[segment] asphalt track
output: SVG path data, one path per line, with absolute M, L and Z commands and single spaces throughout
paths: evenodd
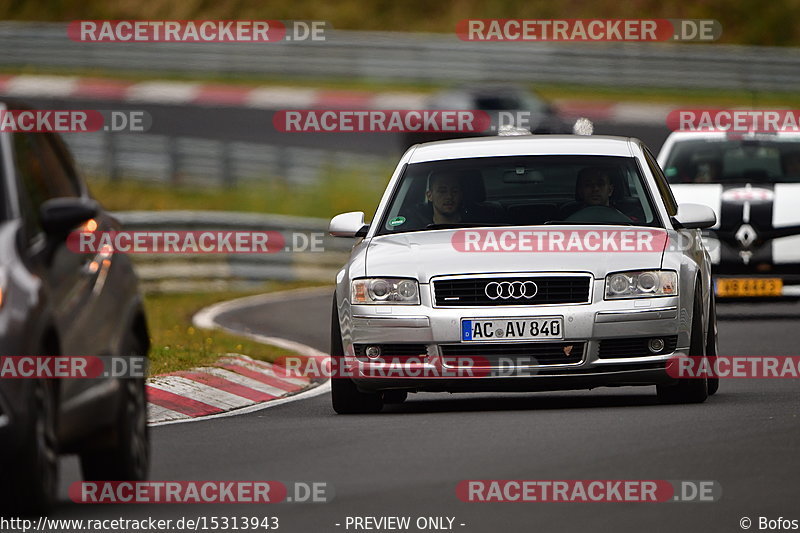
M 336 499 L 327 504 L 223 505 L 79 505 L 68 502 L 68 485 L 80 479 L 75 458 L 63 459 L 61 499 L 54 518 L 172 518 L 206 516 L 278 516 L 282 532 L 343 532 L 346 516 L 455 516 L 455 532 L 637 531 L 741 531 L 738 520 L 747 515 L 758 528 L 758 517 L 800 519 L 796 504 L 800 477 L 800 381 L 788 380 L 727 380 L 718 394 L 702 405 L 664 406 L 657 404 L 654 387 L 550 393 L 457 395 L 437 394 L 413 395 L 405 405 L 387 407 L 380 416 L 335 416 L 325 395 L 239 416 L 152 428 L 152 480 L 277 480 L 285 483 L 323 481 L 332 485 Z M 722 500 L 712 503 L 589 504 L 585 503 L 462 503 L 455 496 L 457 482 L 469 479 L 632 479 L 715 480 L 722 485 Z M 359 149 L 370 153 L 395 154 L 399 151 L 387 134 L 355 138 L 350 134 L 290 136 L 271 129 L 271 111 L 222 108 L 208 109 L 163 105 L 113 107 L 150 110 L 154 120 L 153 132 L 262 142 L 285 145 Z M 720 305 L 720 351 L 727 355 L 798 355 L 797 332 L 800 304 L 734 305 Z M 330 297 L 303 297 L 290 303 L 273 303 L 221 315 L 218 319 L 230 327 L 291 339 L 327 352 Z M 595 132 L 638 136 L 657 151 L 667 134 L 666 128 L 596 123 Z M 53 108 L 111 108 L 94 102 L 51 100 L 32 103 Z
M 131 111 L 147 111 L 152 119 L 151 129 L 142 135 L 152 134 L 220 140 L 262 143 L 277 146 L 338 150 L 376 155 L 398 156 L 402 154 L 404 135 L 400 133 L 385 132 L 369 134 L 357 133 L 282 133 L 273 126 L 274 111 L 269 109 L 234 107 L 119 102 L 74 98 L 27 98 L 23 101 L 34 108 L 51 109 L 89 109 Z M 640 138 L 656 153 L 670 131 L 665 127 L 635 124 L 617 124 L 598 120 L 595 124 L 595 134 L 632 136 Z M 275 102 L 275 109 L 281 109 L 280 102 Z
M 750 516 L 757 530 L 758 516 L 800 519 L 796 506 L 800 468 L 797 456 L 800 439 L 798 381 L 789 379 L 723 381 L 720 392 L 703 405 L 665 406 L 657 404 L 654 387 L 549 393 L 453 395 L 443 394 L 414 394 L 405 404 L 387 407 L 381 415 L 335 416 L 325 395 L 250 414 L 214 420 L 154 427 L 152 480 L 232 480 L 325 481 L 335 488 L 335 500 L 323 504 L 227 505 L 61 505 L 57 518 L 223 516 L 278 516 L 283 532 L 343 532 L 346 516 L 455 516 L 456 532 L 603 531 L 740 531 L 739 519 Z M 716 480 L 722 485 L 722 500 L 711 503 L 463 503 L 455 495 L 457 482 L 468 479 L 631 479 Z M 751 305 L 719 305 L 720 352 L 729 355 L 797 355 L 794 329 L 800 315 L 799 304 Z M 300 296 L 296 301 L 272 303 L 221 314 L 217 320 L 228 327 L 292 339 L 322 350 L 327 350 L 330 296 Z M 65 500 L 68 484 L 79 479 L 74 461 L 65 460 L 61 491 Z

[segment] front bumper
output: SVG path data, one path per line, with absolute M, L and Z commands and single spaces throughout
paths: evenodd
M 555 305 L 486 307 L 433 307 L 429 287 L 420 285 L 421 306 L 390 306 L 354 305 L 350 307 L 350 320 L 344 321 L 343 334 L 347 375 L 363 390 L 399 389 L 425 391 L 520 391 L 576 389 L 618 385 L 649 385 L 671 381 L 665 370 L 666 362 L 675 355 L 688 352 L 690 319 L 678 296 L 608 301 L 603 299 L 604 280 L 593 280 L 590 303 Z M 461 342 L 461 319 L 529 318 L 563 316 L 563 341 L 525 341 L 528 345 L 548 343 L 573 346 L 581 352 L 562 363 L 551 357 L 541 364 L 535 358 L 498 365 L 494 359 L 486 363 L 469 362 L 475 371 L 464 371 L 464 366 L 447 357 L 445 350 L 476 344 Z M 372 359 L 363 356 L 364 345 L 420 345 L 419 355 L 402 361 L 392 357 Z M 666 348 L 654 355 L 649 352 L 625 353 L 625 346 L 638 346 L 651 338 L 667 339 Z M 498 346 L 512 343 L 483 343 L 488 353 L 495 353 Z M 609 341 L 617 343 L 615 351 L 608 351 Z

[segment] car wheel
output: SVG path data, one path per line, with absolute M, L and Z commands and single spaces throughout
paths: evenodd
M 85 481 L 137 481 L 146 479 L 149 470 L 150 452 L 149 433 L 147 423 L 147 408 L 145 379 L 141 377 L 121 379 L 121 399 L 117 419 L 112 429 L 111 445 L 100 449 L 88 450 L 80 455 L 81 469 Z M 126 343 L 125 354 L 143 356 L 140 344 L 132 334 Z
M 331 378 L 331 389 L 332 405 L 335 412 L 339 414 L 353 414 L 376 413 L 382 409 L 383 403 L 381 396 L 376 393 L 365 393 L 358 390 L 354 382 L 346 376 L 338 376 L 336 370 Z M 336 297 L 334 296 L 332 309 L 331 332 L 331 358 L 340 360 L 333 363 L 332 368 L 342 370 L 341 362 L 344 357 L 344 353 L 338 317 L 338 311 L 336 303 Z
M 702 403 L 708 398 L 708 381 L 706 377 L 701 378 L 687 378 L 677 379 L 675 383 L 656 386 L 659 402 L 669 404 Z M 702 298 L 701 300 L 699 288 L 695 290 L 692 322 L 690 334 L 690 345 L 689 356 L 696 357 L 706 356 L 706 337 L 703 333 L 702 322 Z
M 58 478 L 57 404 L 55 383 L 45 380 L 36 380 L 33 384 L 28 403 L 28 412 L 32 415 L 24 436 L 20 454 L 14 457 L 3 482 L 2 499 L 0 510 L 4 513 L 8 511 L 16 515 L 39 515 L 47 513 L 55 503 Z
M 713 369 L 715 365 L 718 352 L 717 323 L 715 305 L 715 297 L 713 291 L 710 297 L 709 316 L 709 328 L 707 333 L 706 350 L 706 354 Z M 710 396 L 716 393 L 719 388 L 719 377 L 708 378 L 708 395 Z

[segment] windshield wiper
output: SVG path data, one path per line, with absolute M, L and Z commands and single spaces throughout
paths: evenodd
M 553 220 L 544 222 L 545 225 L 612 225 L 629 226 L 633 226 L 635 223 L 621 222 L 585 221 L 551 221 Z
M 505 223 L 479 223 L 461 222 L 456 223 L 438 223 L 428 224 L 425 229 L 454 229 L 461 228 L 484 227 L 496 227 L 511 226 L 511 224 Z

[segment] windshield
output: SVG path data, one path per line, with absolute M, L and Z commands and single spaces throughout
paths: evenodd
M 563 224 L 611 224 L 656 226 L 658 221 L 635 159 L 627 157 L 595 156 L 516 156 L 458 159 L 411 164 L 407 166 L 383 218 L 378 234 L 383 235 L 403 232 L 458 227 Z
M 665 173 L 670 183 L 676 184 L 687 183 L 763 182 L 777 183 L 784 182 L 800 182 L 800 138 L 791 140 L 783 139 L 745 139 L 689 140 L 676 142 L 665 165 Z

